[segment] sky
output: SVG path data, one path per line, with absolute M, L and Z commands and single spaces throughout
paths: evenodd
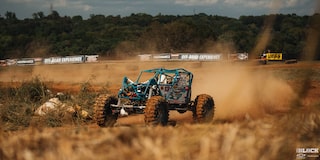
M 90 17 L 90 15 L 112 15 L 116 16 L 119 15 L 123 17 L 131 15 L 133 13 L 146 13 L 154 16 L 159 14 L 166 15 L 191 15 L 200 13 L 204 13 L 208 15 L 216 15 L 237 18 L 243 15 L 261 15 L 279 13 L 285 14 L 310 15 L 314 14 L 315 12 L 319 13 L 319 0 L 0 0 L 0 16 L 4 18 L 7 11 L 15 13 L 18 19 L 31 18 L 33 13 L 42 12 L 46 15 L 50 14 L 50 8 L 58 12 L 60 16 L 73 16 L 80 15 L 85 19 Z

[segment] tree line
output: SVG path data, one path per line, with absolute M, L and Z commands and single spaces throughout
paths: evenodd
M 315 14 L 311 16 L 299 16 L 295 14 L 275 14 L 256 16 L 242 16 L 235 18 L 213 15 L 209 15 L 202 13 L 191 15 L 164 15 L 160 14 L 153 16 L 143 13 L 134 13 L 129 16 L 123 17 L 119 16 L 91 15 L 88 19 L 84 19 L 80 16 L 60 16 L 56 10 L 47 15 L 42 12 L 32 13 L 32 18 L 18 19 L 14 12 L 7 11 L 4 16 L 0 15 L 0 59 L 11 58 L 34 57 L 62 56 L 83 54 L 90 55 L 97 54 L 108 57 L 128 57 L 146 53 L 161 53 L 165 52 L 176 53 L 186 52 L 201 53 L 207 52 L 214 53 L 227 53 L 248 52 L 251 57 L 255 57 L 265 51 L 277 52 L 281 52 L 285 54 L 290 58 L 303 58 L 307 52 L 315 52 L 314 58 L 320 59 L 320 41 L 319 37 L 320 19 L 320 14 Z M 309 43 L 316 43 L 310 46 L 314 49 L 308 49 Z

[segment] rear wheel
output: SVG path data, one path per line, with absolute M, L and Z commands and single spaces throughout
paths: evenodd
M 145 121 L 146 125 L 167 125 L 168 122 L 169 114 L 167 103 L 163 97 L 159 96 L 154 96 L 147 100 L 144 116 L 145 116 Z
M 201 122 L 199 123 L 208 122 L 212 121 L 214 114 L 214 102 L 213 98 L 209 95 L 205 94 L 200 94 L 202 95 L 198 95 L 195 100 L 195 107 L 193 111 L 193 117 L 196 122 Z
M 94 105 L 94 118 L 97 124 L 101 127 L 111 127 L 115 124 L 118 117 L 118 114 L 113 114 L 112 111 L 111 104 L 116 104 L 117 102 L 117 97 L 106 94 L 102 95 L 100 95 L 96 100 L 95 104 Z

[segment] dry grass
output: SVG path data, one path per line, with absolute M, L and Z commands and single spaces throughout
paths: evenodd
M 75 124 L 80 125 L 84 123 L 87 123 L 88 119 L 85 119 L 78 114 L 77 112 L 73 114 L 68 114 L 65 109 L 53 111 L 42 117 L 36 116 L 34 115 L 34 111 L 42 104 L 52 97 L 56 96 L 55 93 L 52 93 L 50 88 L 47 84 L 37 77 L 33 78 L 33 79 L 25 81 L 18 85 L 14 85 L 7 87 L 0 87 L 0 118 L 1 130 L 8 131 L 12 131 L 25 129 L 28 127 L 60 127 L 64 125 Z M 95 91 L 89 81 L 80 84 L 80 91 L 76 94 L 72 95 L 67 93 L 59 97 L 62 102 L 68 106 L 81 106 L 81 109 L 85 110 L 92 116 L 92 107 L 94 103 L 95 98 L 101 92 L 99 91 Z M 107 90 L 103 90 L 102 92 L 107 92 Z
M 264 160 L 275 159 L 296 159 L 295 149 L 302 146 L 307 147 L 311 146 L 316 147 L 320 142 L 318 134 L 320 130 L 320 113 L 318 109 L 313 111 L 301 114 L 293 113 L 289 115 L 265 117 L 265 118 L 253 121 L 245 121 L 229 123 L 218 123 L 198 125 L 187 124 L 174 127 L 134 127 L 100 128 L 89 126 L 51 129 L 45 129 L 41 130 L 34 128 L 29 129 L 22 132 L 11 132 L 3 133 L 0 137 L 0 158 L 5 159 L 101 159 L 175 159 L 179 160 L 208 159 L 260 159 Z

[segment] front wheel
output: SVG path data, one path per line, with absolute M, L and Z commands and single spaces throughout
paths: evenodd
M 193 117 L 196 122 L 201 122 L 199 123 L 207 122 L 211 122 L 213 118 L 214 114 L 214 102 L 213 98 L 209 95 L 205 94 L 201 94 L 196 97 L 195 102 L 193 113 Z
M 167 125 L 169 116 L 169 113 L 167 103 L 163 97 L 159 96 L 152 96 L 151 98 L 147 100 L 144 116 L 145 116 L 145 121 L 146 125 L 151 125 L 149 124 L 158 125 L 160 124 L 164 126 Z
M 94 118 L 97 124 L 101 127 L 111 127 L 116 123 L 118 116 L 117 114 L 113 114 L 111 106 L 111 104 L 116 104 L 118 100 L 117 97 L 106 94 L 102 95 L 100 95 L 96 100 L 94 106 Z

